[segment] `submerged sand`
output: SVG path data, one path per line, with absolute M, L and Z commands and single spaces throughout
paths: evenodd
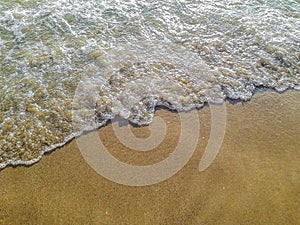
M 198 165 L 210 135 L 210 109 L 206 107 L 198 111 L 201 125 L 197 149 L 188 164 L 174 176 L 167 180 L 158 184 L 142 187 L 132 187 L 114 183 L 97 174 L 84 160 L 74 141 L 44 157 L 41 161 L 30 167 L 8 167 L 0 172 L 0 224 L 113 224 L 165 224 L 169 225 L 234 224 L 297 224 L 300 220 L 300 137 L 300 92 L 290 91 L 280 94 L 268 91 L 257 93 L 250 102 L 233 104 L 227 102 L 227 120 L 226 133 L 220 152 L 211 166 L 203 172 L 198 172 Z M 125 162 L 137 165 L 152 164 L 168 157 L 176 145 L 180 131 L 178 114 L 164 110 L 160 110 L 155 113 L 166 120 L 168 129 L 167 135 L 163 143 L 156 149 L 149 152 L 138 152 L 126 149 L 114 136 L 111 123 L 98 131 L 105 145 L 115 157 Z M 148 127 L 131 128 L 138 137 L 147 137 L 149 133 Z

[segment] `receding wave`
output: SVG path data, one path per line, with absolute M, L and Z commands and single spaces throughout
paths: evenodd
M 296 0 L 248 0 L 244 1 L 232 0 L 226 1 L 216 0 L 142 1 L 60 0 L 4 1 L 0 3 L 0 161 L 0 169 L 9 164 L 31 164 L 39 160 L 43 153 L 62 145 L 75 136 L 95 127 L 99 127 L 117 115 L 137 124 L 149 124 L 152 120 L 156 105 L 162 105 L 174 110 L 183 111 L 201 107 L 206 103 L 222 103 L 226 98 L 244 100 L 250 100 L 257 87 L 271 88 L 281 92 L 287 89 L 300 90 L 300 3 Z

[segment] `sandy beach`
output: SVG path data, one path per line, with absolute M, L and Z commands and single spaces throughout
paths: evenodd
M 121 224 L 132 225 L 151 224 L 180 225 L 251 224 L 297 224 L 300 220 L 300 161 L 300 92 L 290 91 L 280 94 L 270 91 L 256 93 L 250 102 L 232 104 L 226 101 L 227 113 L 227 121 L 225 137 L 218 155 L 210 167 L 203 172 L 199 172 L 198 166 L 209 137 L 211 124 L 209 106 L 198 111 L 201 124 L 197 148 L 189 162 L 175 175 L 169 179 L 160 183 L 143 187 L 132 187 L 111 182 L 94 171 L 83 159 L 75 140 L 45 156 L 40 162 L 28 167 L 21 166 L 4 168 L 0 173 L 0 224 L 23 224 L 87 224 L 108 225 Z M 148 152 L 131 151 L 122 145 L 115 136 L 111 124 L 99 129 L 98 133 L 110 153 L 120 160 L 135 165 L 145 165 L 152 164 L 168 157 L 176 145 L 180 131 L 180 125 L 177 114 L 164 110 L 158 110 L 155 114 L 165 120 L 168 128 L 167 134 L 163 142 L 158 148 Z M 131 130 L 139 137 L 146 137 L 150 134 L 147 127 L 135 128 Z

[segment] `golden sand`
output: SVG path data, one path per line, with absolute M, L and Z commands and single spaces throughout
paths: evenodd
M 10 167 L 0 171 L 0 224 L 65 224 L 93 224 L 102 225 L 126 224 L 130 225 L 153 224 L 179 225 L 250 224 L 297 224 L 300 220 L 300 151 L 300 92 L 289 91 L 283 94 L 271 92 L 257 93 L 250 102 L 234 104 L 227 103 L 227 124 L 225 137 L 219 154 L 211 166 L 203 172 L 198 172 L 198 165 L 208 140 L 211 125 L 209 108 L 205 107 L 199 111 L 201 126 L 197 149 L 188 164 L 173 177 L 158 184 L 142 187 L 132 187 L 114 183 L 97 174 L 84 160 L 74 141 L 44 157 L 41 161 L 30 167 Z M 176 145 L 180 132 L 178 115 L 165 110 L 160 110 L 155 113 L 166 120 L 168 132 L 164 141 L 157 149 L 147 152 L 137 152 L 127 149 L 119 143 L 113 132 L 111 124 L 101 128 L 98 132 L 105 145 L 115 157 L 125 162 L 137 165 L 152 164 L 168 157 Z M 147 127 L 131 129 L 138 137 L 146 137 L 150 134 Z

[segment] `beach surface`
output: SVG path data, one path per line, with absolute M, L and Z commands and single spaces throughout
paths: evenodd
M 174 176 L 160 183 L 142 187 L 133 187 L 115 183 L 101 176 L 91 168 L 81 155 L 75 140 L 43 157 L 41 161 L 31 166 L 8 167 L 0 171 L 0 224 L 90 224 L 105 225 L 122 224 L 126 225 L 141 224 L 192 225 L 237 224 L 297 224 L 300 220 L 300 146 L 300 92 L 290 91 L 280 94 L 270 91 L 256 93 L 250 102 L 232 104 L 226 101 L 227 113 L 226 133 L 219 153 L 209 168 L 202 172 L 198 170 L 199 163 L 209 138 L 211 126 L 210 107 L 205 107 L 198 111 L 201 126 L 197 148 L 189 162 Z M 99 136 L 110 153 L 121 161 L 135 165 L 150 165 L 168 157 L 176 146 L 180 132 L 180 125 L 178 114 L 165 110 L 158 110 L 155 115 L 164 119 L 167 125 L 167 133 L 165 139 L 158 148 L 147 152 L 138 152 L 128 149 L 117 141 L 111 123 L 99 129 Z M 147 138 L 150 134 L 148 127 L 132 128 L 133 133 L 142 138 Z

